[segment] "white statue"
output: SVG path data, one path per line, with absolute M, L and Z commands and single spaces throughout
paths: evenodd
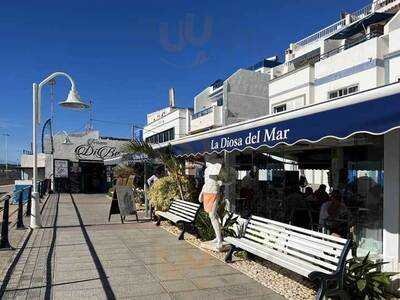
M 202 243 L 204 247 L 209 249 L 218 251 L 222 251 L 224 247 L 223 243 L 223 239 L 221 231 L 221 225 L 218 218 L 217 212 L 218 204 L 220 196 L 220 189 L 222 182 L 218 180 L 218 176 L 220 173 L 222 167 L 221 163 L 208 161 L 206 163 L 206 168 L 204 174 L 204 178 L 205 182 L 199 196 L 199 202 L 203 202 L 204 209 L 209 215 L 213 228 L 215 232 L 216 238 L 210 242 L 206 243 Z

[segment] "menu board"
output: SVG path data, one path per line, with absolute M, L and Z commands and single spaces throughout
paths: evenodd
M 135 214 L 136 213 L 136 209 L 134 200 L 133 195 L 133 191 L 131 187 L 127 186 L 116 186 L 116 193 L 118 201 L 119 211 L 120 209 L 120 214 L 122 217 Z
M 67 178 L 69 177 L 68 166 L 68 160 L 63 160 L 55 159 L 54 162 L 54 177 L 57 178 Z

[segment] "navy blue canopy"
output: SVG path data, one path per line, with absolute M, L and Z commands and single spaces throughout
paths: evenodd
M 260 147 L 274 147 L 281 144 L 292 145 L 300 141 L 315 143 L 326 137 L 331 137 L 339 139 L 345 139 L 357 133 L 381 134 L 400 127 L 400 84 L 396 83 L 383 87 L 359 93 L 338 99 L 324 102 L 293 111 L 243 122 L 222 128 L 176 140 L 171 143 L 174 153 L 178 155 L 195 155 L 209 153 L 219 153 L 225 151 L 231 152 L 235 150 L 242 151 L 246 149 L 256 149 Z
M 388 20 L 394 16 L 394 14 L 392 13 L 380 13 L 376 12 L 376 13 L 371 14 L 364 18 L 359 20 L 360 21 L 355 22 L 329 37 L 329 39 L 336 39 L 334 40 L 344 39 L 348 38 L 358 33 L 363 32 L 364 32 L 367 27 L 373 24 Z

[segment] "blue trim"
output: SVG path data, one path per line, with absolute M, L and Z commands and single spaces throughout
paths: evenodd
M 315 79 L 315 84 L 316 86 L 320 85 L 346 77 L 352 75 L 377 67 L 384 67 L 384 61 L 381 59 L 373 59 L 373 60 L 351 67 L 335 73 L 328 75 L 327 76 Z
M 235 150 L 242 151 L 247 148 L 256 149 L 263 146 L 270 147 L 274 147 L 280 144 L 292 145 L 300 141 L 316 142 L 325 137 L 329 136 L 341 139 L 346 138 L 357 132 L 366 132 L 372 134 L 382 134 L 394 128 L 400 128 L 400 93 L 379 98 L 338 108 L 320 112 L 275 123 L 242 130 L 223 135 L 219 135 L 185 143 L 172 145 L 174 152 L 178 155 L 183 155 L 198 154 L 227 151 L 230 152 Z
M 400 50 L 398 50 L 393 52 L 392 52 L 384 56 L 384 60 L 389 60 L 393 58 L 399 57 L 400 55 Z

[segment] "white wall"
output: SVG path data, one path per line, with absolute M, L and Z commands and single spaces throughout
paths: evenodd
M 389 263 L 384 267 L 388 270 L 398 272 L 400 271 L 400 239 L 399 235 L 400 229 L 400 188 L 399 184 L 400 178 L 400 132 L 398 130 L 385 134 L 384 139 L 384 195 L 383 218 L 383 260 Z
M 380 38 L 374 38 L 351 48 L 320 61 L 315 64 L 315 102 L 322 102 L 327 100 L 329 91 L 335 90 L 357 84 L 359 85 L 359 91 L 365 90 L 377 87 L 384 84 L 384 77 L 383 56 L 385 52 L 384 45 Z
M 389 71 L 389 82 L 387 83 L 392 83 L 398 81 L 400 77 L 400 52 L 399 54 L 400 48 L 400 29 L 396 29 L 388 34 L 389 38 L 389 50 L 387 62 Z
M 190 131 L 193 132 L 199 131 L 208 128 L 222 126 L 222 106 L 218 106 L 214 105 L 212 111 L 209 113 L 205 115 L 198 117 L 194 119 L 191 119 L 190 124 Z
M 188 130 L 187 125 L 187 115 L 188 109 L 175 108 L 175 110 L 166 115 L 159 119 L 145 126 L 143 132 L 143 137 L 144 139 L 155 134 L 168 130 L 168 129 L 175 128 L 175 138 L 182 137 L 187 134 Z
M 292 72 L 275 79 L 269 83 L 269 92 L 270 112 L 272 115 L 274 106 L 287 103 L 287 109 L 295 109 L 313 103 L 314 88 L 313 84 L 314 80 L 314 69 L 311 65 Z

